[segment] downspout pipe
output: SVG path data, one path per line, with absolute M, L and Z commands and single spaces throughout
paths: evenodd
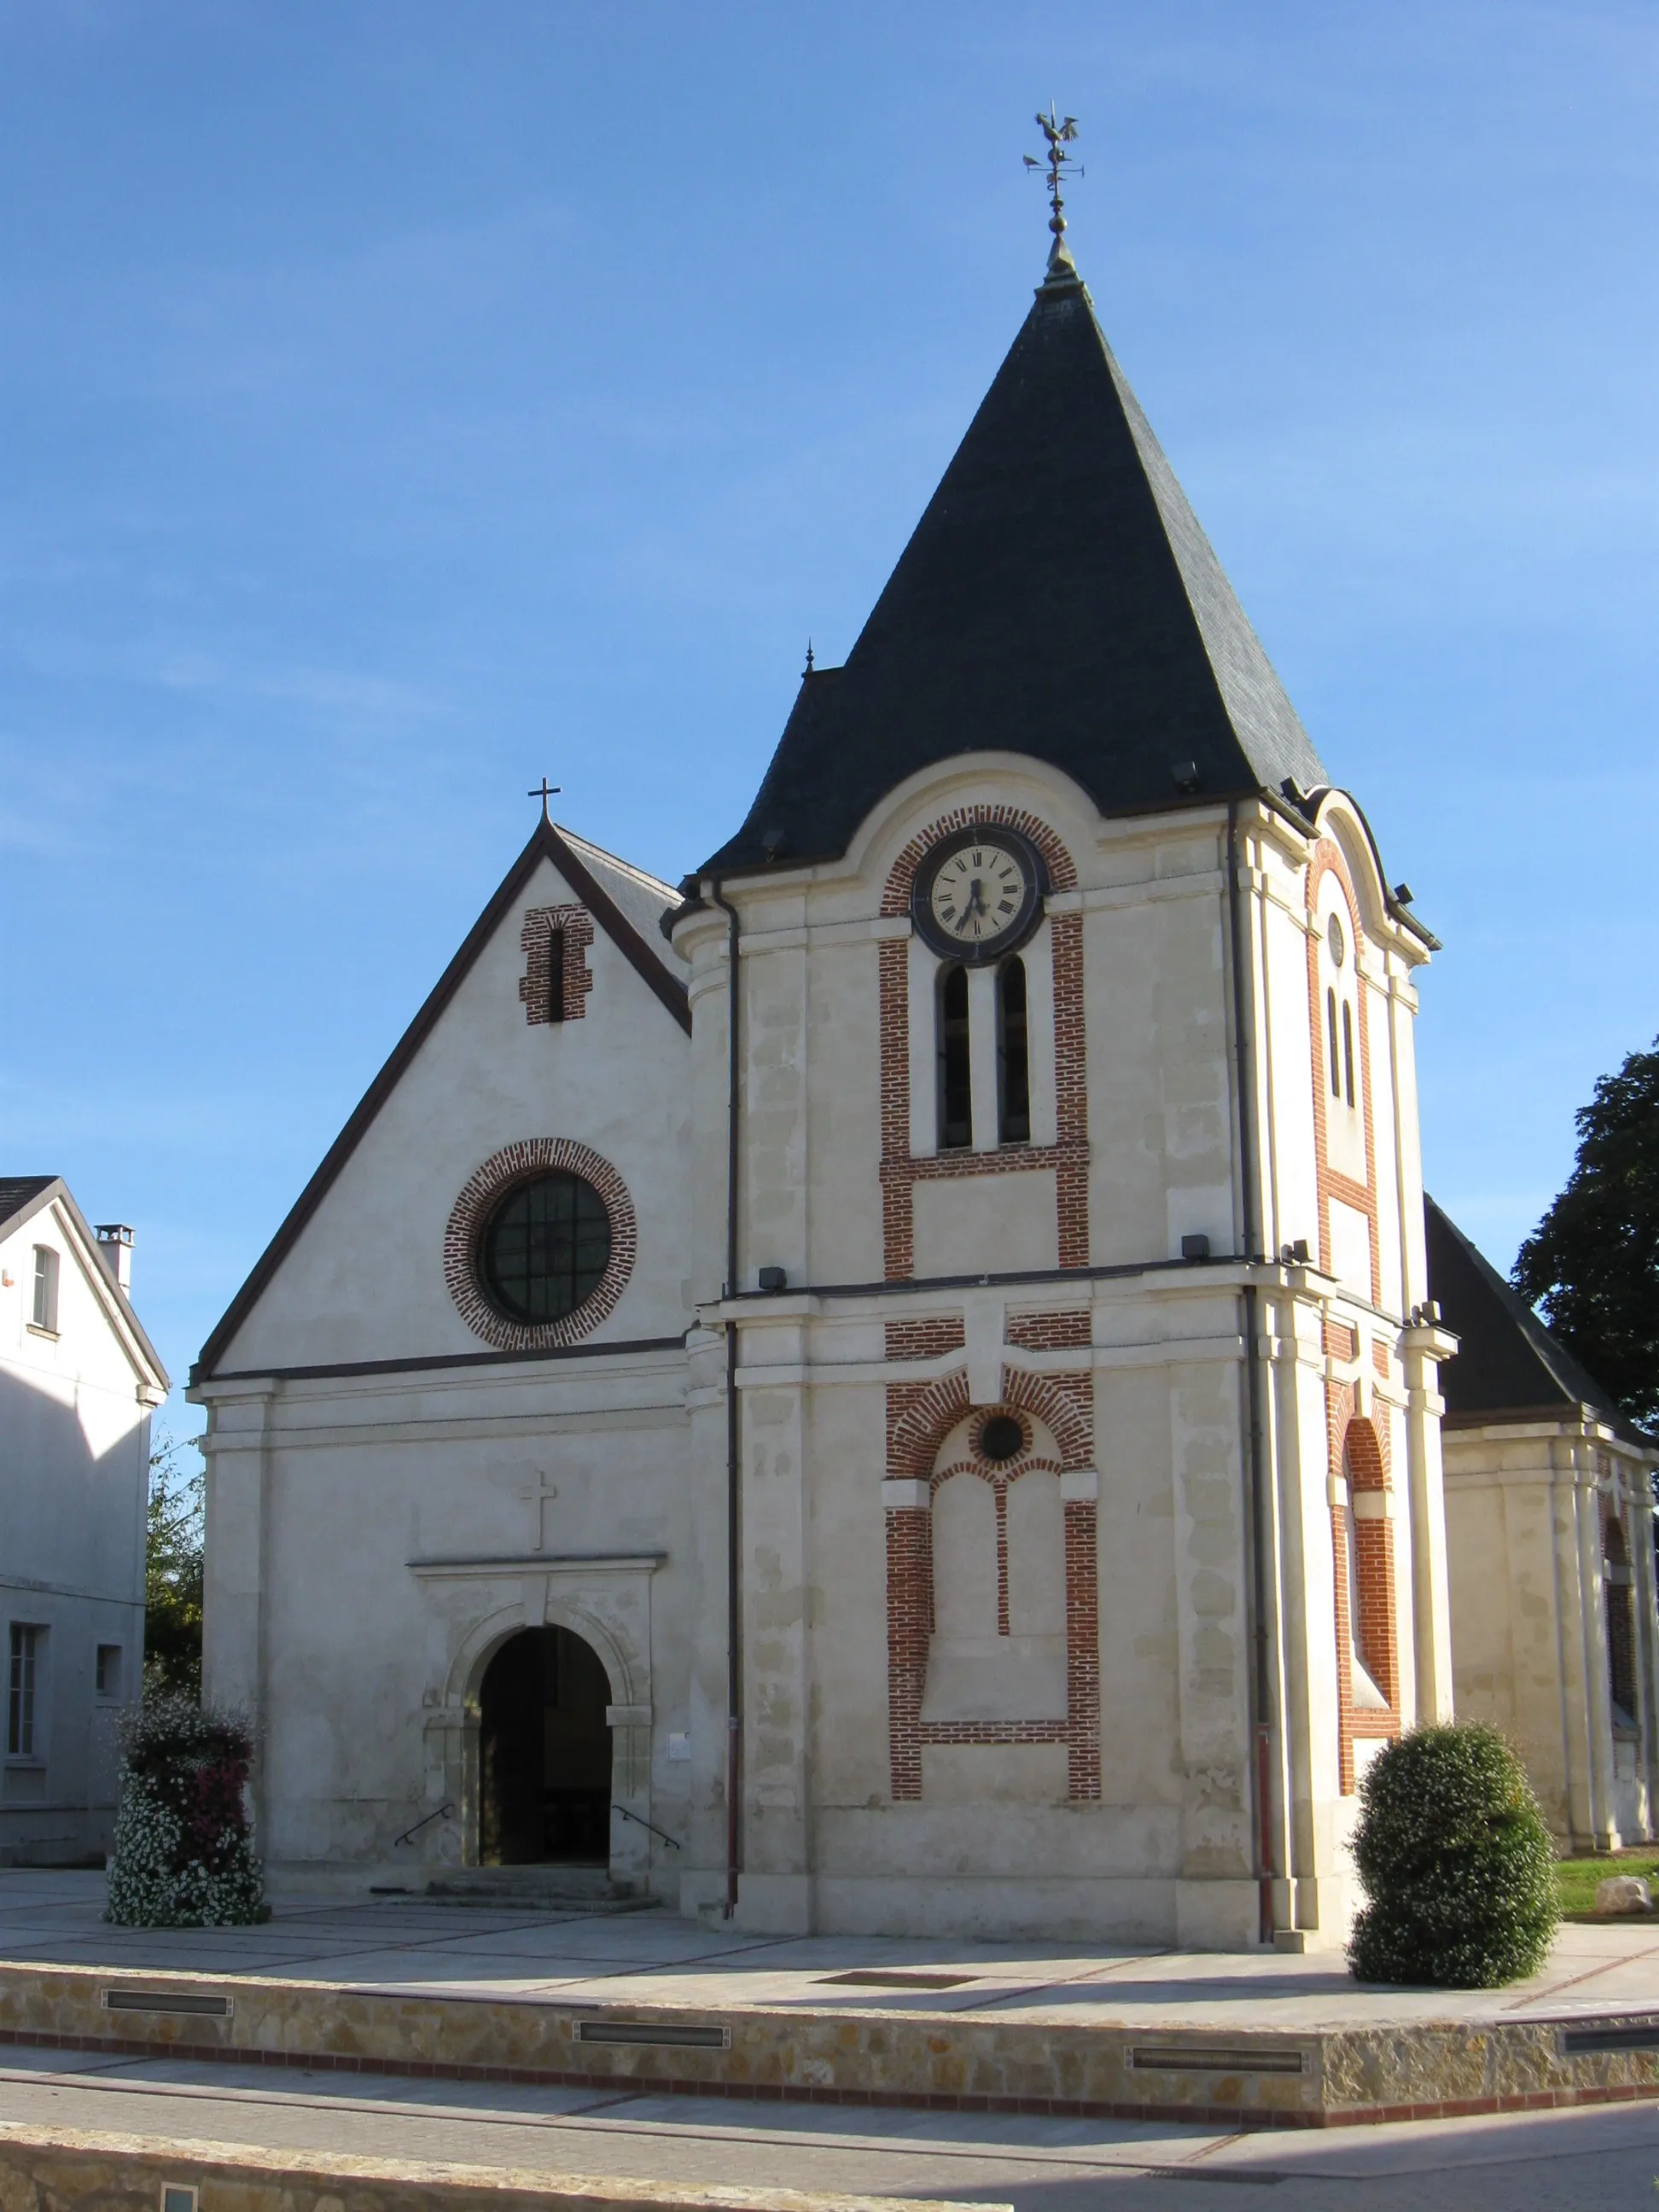
M 1269 1644 L 1268 1569 L 1271 1535 L 1267 1509 L 1263 1402 L 1258 1285 L 1251 1279 L 1241 1290 L 1246 1392 L 1243 1463 L 1249 1551 L 1250 1729 L 1255 1751 L 1253 1796 L 1256 1812 L 1255 1859 L 1259 1895 L 1259 1935 L 1263 1944 L 1272 1944 L 1275 1930 L 1273 1799 L 1273 1680 Z M 1252 1267 L 1264 1259 L 1255 1138 L 1253 1063 L 1248 1024 L 1249 1010 L 1238 800 L 1228 802 L 1227 885 L 1243 1249 Z
M 730 1920 L 737 1909 L 741 1859 L 740 1796 L 742 1732 L 740 1404 L 738 1385 L 738 1330 L 734 1318 L 726 1321 L 727 1662 L 727 1734 L 726 1763 L 726 1853 L 724 1917 Z M 740 1018 L 739 918 L 737 909 L 725 896 L 720 878 L 709 882 L 709 898 L 727 917 L 728 1058 L 726 1228 L 724 1300 L 732 1301 L 738 1291 L 738 1222 L 740 1154 Z

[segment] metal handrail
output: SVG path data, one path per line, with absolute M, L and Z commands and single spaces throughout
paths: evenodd
M 611 1809 L 625 1820 L 633 1821 L 659 1837 L 677 1851 L 682 1850 L 682 1844 L 665 1831 L 620 1804 L 613 1803 Z
M 453 1813 L 454 1808 L 453 1801 L 447 1801 L 435 1811 L 425 1816 L 408 1830 L 393 1839 L 392 1847 L 396 1847 L 409 1841 L 426 1826 Z

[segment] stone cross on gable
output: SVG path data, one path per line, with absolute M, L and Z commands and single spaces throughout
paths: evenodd
M 546 1550 L 549 1540 L 547 1510 L 559 1492 L 544 1469 L 536 1469 L 533 1484 L 518 1492 L 531 1510 L 531 1549 L 538 1553 Z

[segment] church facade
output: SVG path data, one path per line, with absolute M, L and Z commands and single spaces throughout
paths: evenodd
M 1361 809 L 1327 774 L 1256 640 L 1058 246 L 1024 325 L 844 667 L 809 672 L 748 819 L 676 889 L 544 821 L 208 1344 L 192 1382 L 209 1413 L 207 1687 L 264 1717 L 256 1820 L 272 1869 L 292 1881 L 411 1885 L 474 1867 L 568 1864 L 760 1929 L 1084 1936 L 1227 1948 L 1340 1943 L 1352 1908 L 1356 1784 L 1380 1745 L 1454 1702 L 1439 1369 L 1456 1348 L 1430 1297 L 1413 1041 L 1418 975 L 1437 945 L 1384 872 Z

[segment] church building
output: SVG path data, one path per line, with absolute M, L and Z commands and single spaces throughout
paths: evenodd
M 1355 1896 L 1347 1846 L 1367 1760 L 1454 1700 L 1439 1370 L 1456 1346 L 1430 1300 L 1413 1050 L 1418 975 L 1437 946 L 1303 728 L 1113 356 L 1060 235 L 1027 318 L 843 667 L 810 671 L 745 821 L 675 889 L 544 818 L 215 1332 L 192 1377 L 208 1414 L 207 1691 L 258 1707 L 265 1732 L 255 1818 L 272 1874 L 290 1882 L 410 1886 L 560 1867 L 754 1928 L 1305 1948 L 1341 1942 Z

